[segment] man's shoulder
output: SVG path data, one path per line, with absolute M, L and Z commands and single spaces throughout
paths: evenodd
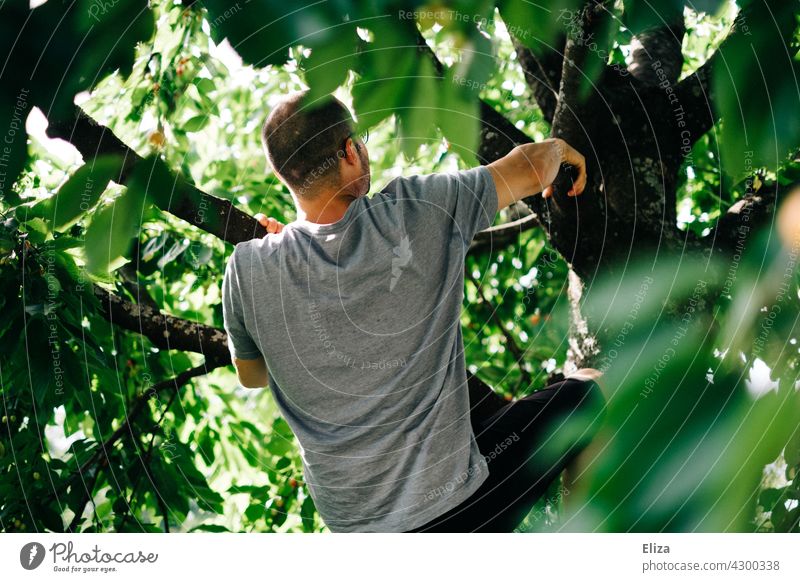
M 450 169 L 438 172 L 414 174 L 395 177 L 383 188 L 382 193 L 393 195 L 400 195 L 415 192 L 448 190 L 455 187 L 460 183 L 469 183 L 481 177 L 483 173 L 489 173 L 485 166 L 478 166 L 468 169 Z
M 268 234 L 263 237 L 240 242 L 235 245 L 233 252 L 228 260 L 229 264 L 234 264 L 237 270 L 246 270 L 256 260 L 263 263 L 264 259 L 273 254 L 275 250 L 279 247 L 283 238 L 283 233 L 276 234 Z
M 268 234 L 261 238 L 256 238 L 235 244 L 233 255 L 239 260 L 259 254 L 270 253 L 274 252 L 281 244 L 285 237 L 284 231 L 280 233 Z

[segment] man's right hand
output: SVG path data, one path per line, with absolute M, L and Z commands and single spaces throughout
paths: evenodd
M 572 187 L 567 193 L 568 196 L 576 196 L 581 194 L 585 187 L 587 179 L 586 165 L 584 156 L 574 149 L 566 141 L 557 138 L 555 142 L 560 154 L 560 164 L 574 167 L 577 171 L 577 176 Z M 553 192 L 553 187 L 552 183 L 543 190 L 542 194 L 544 198 L 548 198 L 552 196 Z
M 285 225 L 282 223 L 271 217 L 268 217 L 261 213 L 257 213 L 254 217 L 259 223 L 262 226 L 266 229 L 269 234 L 275 234 L 280 233 L 283 229 Z
M 577 177 L 567 195 L 576 196 L 583 192 L 587 180 L 585 158 L 562 139 L 552 138 L 538 143 L 526 144 L 515 147 L 509 154 L 487 166 L 493 176 L 498 195 L 498 209 L 504 208 L 529 196 L 542 192 L 545 197 L 551 196 L 553 192 L 552 185 L 562 165 L 572 165 L 577 171 Z

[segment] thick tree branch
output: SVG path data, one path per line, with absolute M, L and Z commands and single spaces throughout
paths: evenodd
M 645 31 L 635 36 L 631 45 L 632 51 L 632 62 L 628 69 L 632 76 L 645 85 L 654 86 L 662 82 L 661 74 L 671 83 L 675 83 L 680 76 L 683 64 L 682 42 L 686 32 L 682 4 L 671 13 L 668 8 L 660 7 L 658 17 L 663 20 L 663 25 Z
M 478 157 L 482 164 L 488 164 L 506 155 L 517 145 L 534 141 L 520 130 L 509 120 L 485 102 L 481 101 L 480 106 L 481 121 Z
M 580 19 L 576 24 L 578 28 L 567 35 L 558 98 L 558 104 L 553 119 L 554 131 L 558 125 L 573 123 L 577 105 L 583 101 L 582 89 L 586 80 L 586 75 L 595 67 L 600 67 L 601 71 L 597 78 L 602 79 L 606 66 L 595 51 L 598 43 L 603 41 L 603 31 L 610 17 L 604 0 L 588 0 L 580 13 Z M 590 59 L 596 59 L 590 63 Z
M 227 335 L 222 329 L 164 314 L 148 305 L 136 305 L 95 285 L 94 290 L 95 296 L 99 299 L 104 317 L 110 322 L 123 328 L 140 334 L 148 338 L 157 348 L 193 352 L 203 354 L 210 369 L 230 364 L 230 356 L 227 344 Z
M 565 35 L 560 35 L 554 46 L 540 56 L 536 54 L 517 40 L 512 37 L 513 44 L 527 83 L 538 105 L 547 121 L 552 122 L 556 109 L 563 65 L 563 50 L 566 39 Z
M 750 238 L 762 228 L 772 223 L 775 216 L 776 208 L 789 192 L 797 188 L 799 184 L 781 185 L 776 182 L 763 183 L 758 189 L 753 189 L 729 208 L 727 212 L 721 216 L 710 234 L 702 240 L 708 240 L 713 246 L 714 252 L 730 255 L 742 252 L 746 247 Z
M 720 57 L 718 51 L 693 73 L 678 83 L 675 88 L 677 99 L 686 114 L 686 121 L 687 127 L 691 128 L 691 144 L 695 143 L 712 128 L 719 118 L 718 110 L 716 110 L 711 79 L 713 68 L 717 66 Z
M 162 209 L 187 222 L 232 244 L 262 237 L 267 234 L 265 229 L 251 216 L 235 207 L 230 201 L 212 195 L 200 190 L 177 175 L 168 207 Z M 95 121 L 79 108 L 76 108 L 76 118 L 71 122 L 51 124 L 48 128 L 48 133 L 51 137 L 64 139 L 76 147 L 80 152 L 85 160 L 90 160 L 99 155 L 114 154 L 121 156 L 125 162 L 120 180 L 124 182 L 132 169 L 142 158 L 108 129 Z

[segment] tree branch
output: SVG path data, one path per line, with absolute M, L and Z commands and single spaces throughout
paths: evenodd
M 797 183 L 786 185 L 781 185 L 776 182 L 762 184 L 758 189 L 752 190 L 730 207 L 726 213 L 720 217 L 710 234 L 702 239 L 712 242 L 714 252 L 730 255 L 743 251 L 752 235 L 758 232 L 761 227 L 771 223 L 774 219 L 777 205 L 794 189 L 798 187 Z
M 632 76 L 643 84 L 650 86 L 655 86 L 662 82 L 659 73 L 663 74 L 670 83 L 674 83 L 679 79 L 683 64 L 682 44 L 686 31 L 682 5 L 663 15 L 664 6 L 659 8 L 658 18 L 662 19 L 663 24 L 645 31 L 635 36 L 631 45 L 632 51 L 632 62 L 628 69 Z
M 265 236 L 268 232 L 254 218 L 236 207 L 229 201 L 202 191 L 179 176 L 176 176 L 172 194 L 169 198 L 169 206 L 161 209 L 227 242 L 234 244 Z M 112 131 L 96 122 L 78 107 L 76 107 L 76 118 L 71 122 L 54 123 L 49 126 L 47 132 L 51 137 L 64 139 L 76 147 L 87 162 L 102 154 L 114 154 L 122 156 L 124 163 L 120 179 L 124 183 L 133 167 L 143 159 L 119 139 Z
M 140 304 L 146 305 L 155 309 L 159 309 L 158 304 L 148 292 L 146 288 L 140 284 L 137 271 L 138 263 L 138 259 L 136 264 L 132 263 L 128 263 L 119 269 L 119 273 L 121 277 L 123 288 Z M 138 245 L 138 238 L 134 257 L 135 256 L 138 258 L 139 254 Z
M 534 141 L 500 113 L 483 101 L 480 101 L 480 112 L 481 116 L 480 139 L 478 154 L 479 161 L 483 164 L 488 164 L 504 156 L 518 145 Z
M 161 349 L 188 351 L 203 354 L 209 369 L 230 364 L 230 355 L 227 344 L 227 335 L 222 329 L 164 314 L 148 305 L 136 305 L 95 285 L 94 293 L 100 302 L 103 315 L 110 322 L 128 330 L 136 332 L 146 337 L 157 347 Z
M 478 254 L 486 250 L 490 250 L 504 247 L 516 241 L 521 233 L 535 228 L 539 226 L 539 219 L 534 213 L 513 221 L 492 227 L 477 233 L 469 247 L 469 254 Z
M 555 111 L 552 124 L 555 130 L 559 125 L 574 124 L 578 104 L 582 102 L 581 91 L 587 72 L 593 68 L 589 66 L 589 58 L 598 59 L 598 63 L 591 63 L 602 68 L 597 78 L 603 78 L 606 65 L 595 52 L 597 45 L 603 39 L 595 37 L 607 24 L 610 17 L 605 0 L 588 0 L 580 12 L 579 20 L 576 24 L 578 28 L 576 32 L 568 33 L 565 48 L 558 97 L 558 104 Z
M 512 36 L 512 41 L 527 83 L 538 105 L 547 121 L 552 122 L 557 107 L 564 55 L 555 47 L 561 47 L 562 51 L 566 41 L 565 35 L 560 35 L 556 42 L 554 47 L 542 55 L 538 56 Z

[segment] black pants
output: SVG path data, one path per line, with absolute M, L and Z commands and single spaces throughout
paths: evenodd
M 489 464 L 489 477 L 472 496 L 456 507 L 414 531 L 419 532 L 508 532 L 517 527 L 562 471 L 589 443 L 599 427 L 605 402 L 597 384 L 591 381 L 568 379 L 551 385 L 515 402 L 507 403 L 476 377 L 469 378 L 472 425 L 479 448 Z

